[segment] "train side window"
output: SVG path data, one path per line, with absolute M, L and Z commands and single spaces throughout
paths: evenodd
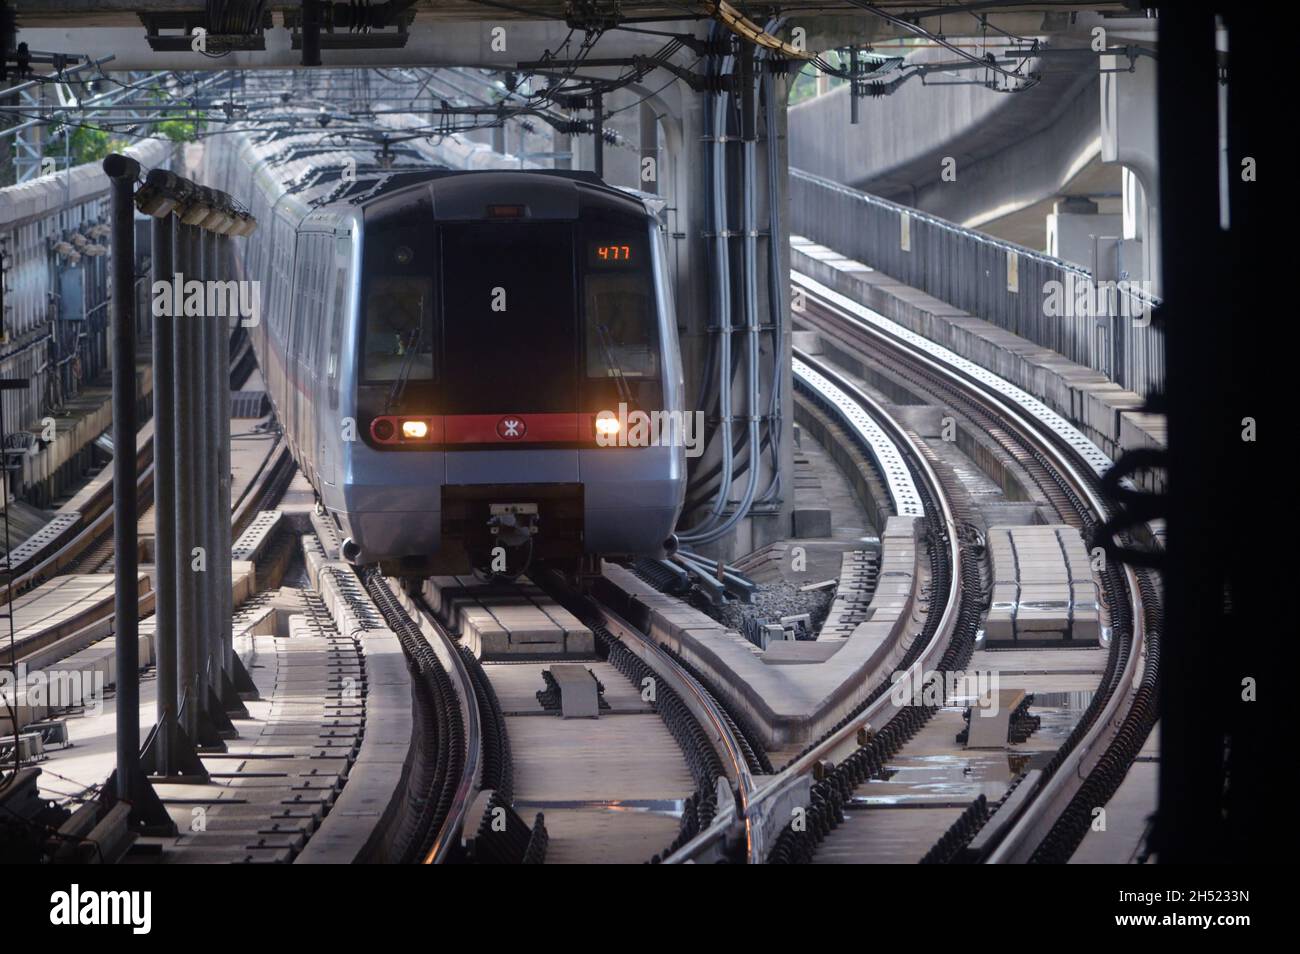
M 291 323 L 286 335 L 288 346 L 288 359 L 292 361 L 301 361 L 302 355 L 300 348 L 302 337 L 302 331 L 307 309 L 307 288 L 309 287 L 311 254 L 310 236 L 300 233 L 298 237 L 294 274 L 293 297 L 287 312 L 291 317 Z
M 325 369 L 325 353 L 328 336 L 328 322 L 330 314 L 330 301 L 332 297 L 335 266 L 333 235 L 321 235 L 320 244 L 320 270 L 313 335 L 313 364 L 317 377 L 323 376 Z
M 302 345 L 303 358 L 314 376 L 317 364 L 316 360 L 319 325 L 324 313 L 321 307 L 321 292 L 324 282 L 324 244 L 325 236 L 313 234 L 311 238 L 311 253 L 307 291 L 304 304 L 305 311 L 303 324 Z
M 289 304 L 291 300 L 291 286 L 293 277 L 294 236 L 277 220 L 276 227 L 280 234 L 280 240 L 276 244 L 276 294 L 275 320 L 277 336 L 287 349 L 287 332 L 289 321 Z
M 339 237 L 337 241 L 334 299 L 328 338 L 328 352 L 326 360 L 326 375 L 328 383 L 328 393 L 329 407 L 334 410 L 339 404 L 339 388 L 342 330 L 345 323 L 344 312 L 347 301 L 347 285 L 350 261 L 350 242 L 346 237 Z

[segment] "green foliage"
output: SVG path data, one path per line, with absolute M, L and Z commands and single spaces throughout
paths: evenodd
M 795 77 L 791 84 L 788 100 L 788 105 L 792 106 L 813 98 L 817 95 L 818 78 L 820 71 L 811 64 L 804 67 Z M 834 88 L 845 83 L 843 79 L 833 76 L 828 78 L 828 88 Z M 840 58 L 835 51 L 828 51 L 824 56 L 829 62 L 838 65 Z
M 154 128 L 157 135 L 165 137 L 175 142 L 192 142 L 197 140 L 199 133 L 203 131 L 206 125 L 202 120 L 195 118 L 183 118 L 183 113 L 176 112 L 169 114 L 169 117 L 155 124 Z
M 788 104 L 793 105 L 812 98 L 816 95 L 816 68 L 806 68 L 795 77 L 789 92 Z
M 206 122 L 184 109 L 171 109 L 161 108 L 160 113 L 160 121 L 154 124 L 153 128 L 155 135 L 162 136 L 174 142 L 194 142 L 206 128 Z M 167 101 L 160 89 L 155 88 L 149 98 L 151 105 L 158 107 L 164 107 Z
M 51 137 L 47 140 L 43 152 L 43 156 L 52 157 L 58 160 L 62 160 L 69 155 L 73 166 L 100 161 L 110 153 L 123 149 L 127 145 L 124 141 L 114 138 L 108 131 L 94 127 L 78 125 L 74 126 L 58 125 L 53 128 Z

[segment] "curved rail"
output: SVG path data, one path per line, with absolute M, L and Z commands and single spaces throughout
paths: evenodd
M 902 516 L 924 516 L 924 509 L 911 473 L 902 454 L 877 421 L 885 416 L 882 409 L 856 388 L 851 394 L 831 379 L 819 363 L 798 349 L 793 349 L 793 372 L 800 385 L 817 395 L 821 403 L 830 409 L 849 427 L 870 450 L 881 476 L 884 480 L 896 514 Z
M 1111 514 L 1096 482 L 1112 462 L 1087 437 L 1035 398 L 1001 378 L 797 273 L 792 278 L 817 300 L 818 305 L 874 342 L 953 388 L 1015 431 L 1026 444 L 1042 455 L 1100 522 Z M 1085 780 L 1119 735 L 1140 687 L 1138 676 L 1145 664 L 1146 610 L 1136 569 L 1126 566 L 1124 572 L 1133 630 L 1112 646 L 1112 653 L 1122 653 L 1123 665 L 1100 691 L 1108 693 L 1102 709 L 1046 781 L 1036 778 L 1037 791 L 1014 802 L 1015 817 L 1005 823 L 1005 832 L 985 860 L 991 863 L 1028 862 Z
M 959 536 L 951 504 L 937 474 L 911 434 L 894 420 L 879 403 L 841 375 L 804 353 L 796 351 L 796 358 L 838 389 L 869 414 L 875 423 L 909 458 L 939 509 L 938 517 L 947 529 L 947 547 L 944 556 L 951 568 L 948 591 L 939 622 L 930 640 L 905 672 L 904 681 L 911 680 L 937 668 L 951 637 L 960 608 L 960 594 L 963 583 Z M 840 728 L 791 762 L 765 786 L 758 801 L 771 797 L 793 778 L 811 774 L 827 761 L 836 761 L 862 745 L 875 726 L 887 721 L 899 707 L 890 693 L 884 693 Z
M 482 768 L 483 751 L 481 714 L 475 684 L 455 641 L 438 622 L 429 608 L 421 603 L 414 607 L 426 636 L 432 631 L 431 645 L 446 669 L 458 695 L 465 727 L 466 756 L 453 795 L 453 800 L 442 826 L 424 860 L 425 864 L 446 863 L 460 847 L 465 834 L 464 825 L 471 803 L 478 791 Z
M 708 827 L 663 861 L 668 865 L 702 858 L 701 853 L 725 840 L 732 827 L 738 822 L 743 825 L 747 860 L 754 862 L 761 861 L 765 849 L 763 828 L 754 824 L 750 810 L 756 787 L 742 744 L 733 731 L 729 718 L 709 692 L 683 667 L 655 641 L 634 627 L 613 610 L 593 600 L 588 600 L 591 611 L 598 616 L 601 624 L 653 670 L 664 677 L 669 686 L 681 697 L 702 727 L 706 729 L 734 788 L 735 797 L 728 803 L 720 803 L 720 810 Z
M 902 456 L 912 459 L 918 476 L 939 508 L 935 516 L 946 527 L 946 550 L 942 557 L 950 566 L 949 586 L 943 608 L 930 639 L 906 670 L 909 677 L 936 669 L 945 652 L 957 622 L 963 580 L 956 519 L 937 474 L 909 432 L 893 421 L 877 402 L 839 374 L 802 352 L 794 354 L 801 385 L 817 392 L 824 406 L 833 413 L 875 453 L 884 446 L 895 450 L 898 464 L 904 467 Z M 891 693 L 883 693 L 863 709 L 776 774 L 763 779 L 739 803 L 736 819 L 722 817 L 668 859 L 671 863 L 704 858 L 734 825 L 743 824 L 748 842 L 748 859 L 752 864 L 764 862 L 769 845 L 788 822 L 790 795 L 804 778 L 811 778 L 830 761 L 837 760 L 860 747 L 873 735 L 873 727 L 889 720 L 899 708 Z M 898 481 L 894 506 L 919 516 L 925 512 L 910 471 L 905 481 Z
M 377 606 L 405 649 L 418 678 L 423 679 L 431 688 L 440 675 L 445 675 L 455 696 L 460 718 L 460 727 L 447 723 L 438 712 L 428 713 L 448 742 L 448 768 L 456 771 L 454 780 L 444 778 L 436 790 L 425 793 L 436 808 L 428 820 L 431 833 L 422 822 L 414 835 L 428 846 L 418 857 L 424 864 L 442 864 L 456 857 L 462 846 L 465 819 L 477 791 L 482 765 L 482 741 L 481 718 L 474 682 L 454 641 L 422 603 L 393 581 L 372 572 L 363 577 Z M 435 781 L 444 766 L 432 767 Z M 432 696 L 425 700 L 426 705 L 436 705 L 436 698 Z

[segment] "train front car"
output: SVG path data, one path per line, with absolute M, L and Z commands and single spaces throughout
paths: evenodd
M 658 225 L 641 201 L 586 176 L 503 172 L 451 173 L 378 200 L 365 209 L 353 369 L 359 441 L 349 445 L 342 522 L 349 537 L 345 555 L 358 563 L 381 561 L 393 572 L 467 572 L 472 566 L 514 574 L 537 558 L 574 568 L 583 556 L 661 553 L 683 505 L 688 421 L 684 419 L 681 365 Z

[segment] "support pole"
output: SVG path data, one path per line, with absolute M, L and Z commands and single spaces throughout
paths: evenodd
M 197 739 L 199 711 L 206 706 L 206 693 L 200 691 L 199 673 L 198 576 L 191 569 L 192 549 L 196 544 L 196 468 L 194 464 L 198 434 L 195 417 L 196 390 L 195 385 L 196 340 L 194 319 L 183 316 L 177 317 L 174 327 L 173 349 L 175 374 L 173 388 L 175 439 L 176 537 L 175 557 L 176 564 L 179 689 L 183 703 L 181 725 L 191 739 Z M 194 276 L 193 257 L 195 226 L 180 224 L 176 233 L 176 269 L 185 280 Z
M 553 136 L 553 150 L 555 154 L 553 162 L 555 169 L 572 169 L 572 138 L 569 134 L 556 132 Z
M 849 54 L 851 58 L 849 71 L 850 75 L 849 83 L 850 113 L 850 121 L 851 125 L 858 125 L 860 116 L 859 107 L 860 86 L 859 79 L 861 71 L 861 63 L 858 47 L 849 47 Z
M 224 425 L 219 412 L 218 353 L 217 315 L 208 313 L 205 300 L 205 311 L 202 320 L 203 346 L 199 353 L 204 369 L 203 383 L 204 425 L 202 433 L 204 523 L 203 544 L 206 562 L 202 578 L 203 584 L 206 658 L 204 662 L 211 688 L 220 697 L 222 690 L 224 659 L 220 637 L 220 596 L 217 584 L 220 564 L 229 559 L 229 553 L 222 555 L 218 547 L 218 461 L 219 449 L 217 435 Z M 201 232 L 203 251 L 203 277 L 205 284 L 220 278 L 216 260 L 216 234 L 208 230 Z
M 173 729 L 179 705 L 177 659 L 176 501 L 174 391 L 174 318 L 167 314 L 155 314 L 153 318 L 152 351 L 154 382 L 154 560 L 156 575 L 155 615 L 155 649 L 157 676 L 157 722 L 159 730 L 155 760 L 156 774 L 166 776 L 175 774 Z M 174 279 L 173 258 L 174 215 L 168 214 L 151 222 L 151 252 L 154 282 L 164 281 L 169 288 Z
M 302 66 L 321 66 L 321 12 L 319 0 L 303 0 L 301 10 L 301 36 Z
M 217 376 L 218 386 L 218 481 L 217 485 L 218 537 L 217 545 L 221 556 L 218 578 L 220 637 L 223 670 L 233 679 L 235 674 L 232 624 L 233 608 L 233 568 L 231 563 L 233 544 L 231 518 L 232 496 L 231 451 L 230 322 L 228 318 L 218 318 Z M 230 237 L 220 234 L 216 239 L 218 277 L 223 280 L 235 280 Z
M 116 798 L 127 803 L 141 802 L 139 759 L 140 740 L 139 725 L 138 570 L 138 503 L 136 489 L 137 430 L 135 361 L 134 186 L 140 171 L 138 162 L 115 153 L 104 160 L 103 167 L 112 182 L 112 401 L 115 594 L 116 721 Z
M 593 151 L 594 173 L 603 180 L 604 174 L 603 148 L 604 142 L 603 105 L 603 94 L 598 91 L 592 94 L 592 103 Z

